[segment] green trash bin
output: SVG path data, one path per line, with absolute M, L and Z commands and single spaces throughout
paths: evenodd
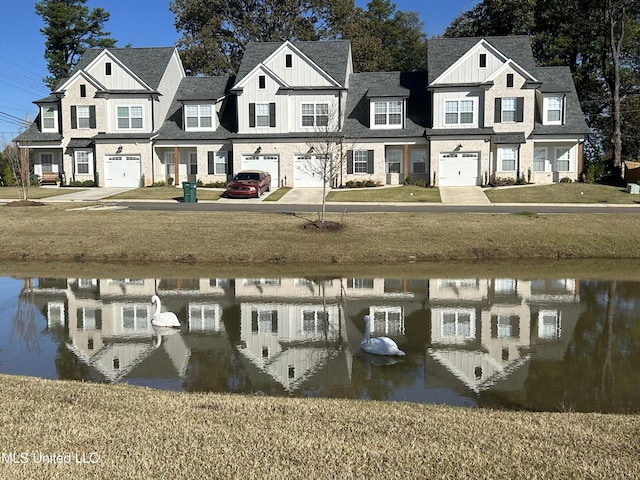
M 196 183 L 192 182 L 182 182 L 183 190 L 183 201 L 186 203 L 196 203 L 196 187 L 197 189 Z

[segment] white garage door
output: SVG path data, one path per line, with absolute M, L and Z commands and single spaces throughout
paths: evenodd
M 279 156 L 260 155 L 258 156 L 243 156 L 241 160 L 241 170 L 261 170 L 270 173 L 271 177 L 271 187 L 276 188 L 280 185 L 279 170 Z
M 322 170 L 322 162 L 321 158 L 314 155 L 302 155 L 294 157 L 294 178 L 293 187 L 323 187 Z
M 105 187 L 139 187 L 141 178 L 140 160 L 140 156 L 109 156 L 105 158 Z
M 439 186 L 473 186 L 480 185 L 479 162 L 479 153 L 450 153 L 440 155 L 439 164 Z

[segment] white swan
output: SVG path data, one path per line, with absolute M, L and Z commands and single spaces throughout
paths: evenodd
M 406 353 L 399 349 L 396 343 L 391 339 L 387 337 L 380 337 L 370 338 L 370 324 L 371 320 L 369 315 L 365 315 L 363 319 L 365 323 L 365 329 L 364 338 L 359 347 L 365 352 L 378 355 L 397 356 L 404 356 Z
M 155 314 L 154 312 L 151 322 L 153 326 L 164 327 L 179 327 L 181 326 L 175 314 L 171 312 L 161 312 L 161 303 L 159 298 L 156 294 L 151 297 L 151 304 L 156 306 Z

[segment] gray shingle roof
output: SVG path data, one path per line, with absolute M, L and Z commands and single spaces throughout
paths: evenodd
M 428 123 L 428 114 L 429 108 L 425 73 L 421 72 L 402 73 L 398 72 L 383 72 L 381 73 L 355 73 L 351 75 L 346 107 L 346 115 L 344 129 L 345 135 L 349 137 L 370 138 L 422 136 Z M 405 129 L 373 129 L 369 128 L 370 118 L 370 97 L 379 95 L 372 95 L 368 92 L 378 93 L 383 91 L 401 93 L 409 97 L 408 103 L 408 112 Z
M 454 63 L 481 40 L 485 40 L 504 55 L 514 61 L 528 72 L 535 67 L 529 36 L 520 35 L 518 36 L 499 36 L 477 37 L 447 38 L 433 38 L 428 40 L 428 83 L 430 84 L 450 67 Z
M 163 75 L 170 60 L 175 50 L 175 47 L 150 47 L 146 48 L 109 48 L 108 50 L 120 61 L 146 83 L 150 86 L 152 90 L 157 90 Z M 85 51 L 72 73 L 85 68 L 105 49 L 101 48 L 93 48 Z M 60 84 L 64 83 L 65 79 Z
M 190 140 L 222 140 L 232 137 L 236 129 L 236 100 L 234 96 L 230 96 L 225 99 L 221 113 L 220 123 L 217 129 L 211 132 L 199 132 L 185 131 L 183 124 L 183 102 L 196 101 L 212 101 L 220 99 L 229 93 L 231 86 L 234 82 L 234 77 L 218 76 L 216 77 L 187 77 L 183 78 L 168 113 L 165 121 L 158 131 L 157 139 L 167 141 Z
M 565 114 L 565 121 L 563 125 L 542 125 L 541 121 L 537 117 L 533 134 L 586 134 L 590 132 L 589 128 L 586 123 L 575 88 L 572 75 L 569 67 L 563 66 L 556 67 L 537 67 L 530 72 L 543 83 L 539 88 L 540 92 L 553 94 L 566 95 Z
M 350 45 L 350 42 L 345 40 L 336 40 L 334 41 L 315 41 L 293 42 L 291 43 L 308 57 L 323 70 L 341 85 L 345 86 Z M 251 43 L 247 45 L 237 74 L 236 83 L 240 81 L 260 63 L 277 50 L 284 42 L 260 42 L 258 43 Z

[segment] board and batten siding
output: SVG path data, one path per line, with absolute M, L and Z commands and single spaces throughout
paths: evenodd
M 182 79 L 186 76 L 182 67 L 177 51 L 174 51 L 169 62 L 158 87 L 158 91 L 161 93 L 154 107 L 154 129 L 157 130 L 161 127 L 177 91 Z

